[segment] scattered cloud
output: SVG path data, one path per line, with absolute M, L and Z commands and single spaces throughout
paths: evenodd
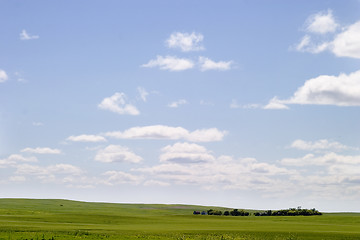
M 153 126 L 135 127 L 126 130 L 122 132 L 118 131 L 112 132 L 107 132 L 105 135 L 109 137 L 112 137 L 120 139 L 165 139 L 178 140 L 183 139 L 188 141 L 197 142 L 204 142 L 221 141 L 227 133 L 226 131 L 221 131 L 216 128 L 205 129 L 201 129 L 191 132 L 184 128 L 180 127 L 173 127 L 162 125 L 151 125 Z
M 137 155 L 127 148 L 119 145 L 110 145 L 105 148 L 98 151 L 95 157 L 96 162 L 97 161 L 106 163 L 119 162 L 140 163 L 143 159 L 143 158 Z
M 301 52 L 309 52 L 315 54 L 328 50 L 337 56 L 340 57 L 360 58 L 360 43 L 358 40 L 360 37 L 360 21 L 354 23 L 348 26 L 341 27 L 335 20 L 332 14 L 332 10 L 328 10 L 326 14 L 322 12 L 314 15 L 308 18 L 306 22 L 306 28 L 307 34 L 301 39 L 299 43 L 289 49 L 294 49 Z M 341 31 L 336 31 L 341 28 Z
M 72 136 L 69 137 L 65 140 L 76 142 L 106 142 L 106 140 L 103 136 L 95 135 L 90 135 L 82 134 L 84 135 Z
M 177 71 L 181 71 L 189 69 L 191 69 L 194 67 L 194 63 L 192 60 L 184 58 L 178 58 L 175 56 L 164 56 L 166 57 L 161 56 L 157 56 L 157 58 L 151 60 L 147 63 L 140 66 L 149 68 L 158 67 L 162 70 Z
M 132 171 L 144 173 L 154 181 L 166 182 L 170 184 L 183 185 L 197 185 L 205 189 L 251 189 L 263 191 L 276 191 L 281 187 L 281 182 L 284 186 L 290 183 L 280 179 L 290 175 L 294 172 L 271 164 L 259 162 L 254 158 L 235 159 L 229 156 L 225 156 L 215 157 L 205 148 L 196 144 L 190 145 L 186 143 L 179 143 L 172 146 L 168 146 L 163 149 L 163 153 L 160 157 L 160 164 L 151 167 L 134 169 Z M 188 160 L 184 162 L 183 160 L 171 161 L 175 157 L 179 157 L 175 154 L 184 155 Z M 173 154 L 173 156 L 166 157 L 163 154 Z
M 146 186 L 161 186 L 165 187 L 166 186 L 170 186 L 170 183 L 162 181 L 154 180 L 147 180 L 149 181 L 145 181 L 143 185 Z
M 4 70 L 0 69 L 0 83 L 2 83 L 8 80 L 8 76 L 6 72 Z
M 123 93 L 116 92 L 113 96 L 106 98 L 102 99 L 104 100 L 97 106 L 101 109 L 106 110 L 120 114 L 137 115 L 141 114 L 140 113 L 137 108 L 133 105 L 126 102 L 126 95 Z
M 160 162 L 173 162 L 181 164 L 183 163 L 187 164 L 188 163 L 192 163 L 205 162 L 214 161 L 215 159 L 211 154 L 205 147 L 192 143 L 188 143 L 184 142 L 186 143 L 176 143 L 173 145 L 169 145 L 161 149 L 162 153 L 163 152 L 160 157 Z
M 225 71 L 226 70 L 230 70 L 233 63 L 233 61 L 226 61 L 228 62 L 222 61 L 216 62 L 208 58 L 204 57 L 199 57 L 200 70 L 202 71 L 215 70 Z
M 325 153 L 327 154 L 321 156 L 317 156 L 313 154 L 308 154 L 303 157 L 297 158 L 285 158 L 280 161 L 280 163 L 284 165 L 295 166 L 309 166 L 314 165 L 321 166 L 326 165 L 331 166 L 329 165 L 334 166 L 337 164 L 360 165 L 360 156 L 344 155 L 340 155 L 336 153 L 332 152 L 328 153 Z
M 175 32 L 166 40 L 166 45 L 168 48 L 172 48 L 179 49 L 184 52 L 205 50 L 202 44 L 202 42 L 204 38 L 202 34 L 193 32 L 191 34 L 187 33 Z
M 162 56 L 158 55 L 156 59 L 152 59 L 147 63 L 140 66 L 149 68 L 158 67 L 162 70 L 177 71 L 182 71 L 195 68 L 196 67 L 200 69 L 200 71 L 217 70 L 223 71 L 232 69 L 233 61 L 220 61 L 216 62 L 206 57 L 200 56 L 199 55 L 197 63 L 189 58 L 179 58 L 175 56 Z M 201 44 L 204 38 L 202 34 L 193 32 L 192 34 L 186 33 L 176 32 L 171 35 L 166 41 L 166 46 L 169 48 L 174 48 L 179 49 L 183 52 L 196 51 L 204 50 L 205 49 Z
M 140 176 L 135 175 L 120 171 L 108 171 L 103 174 L 103 175 L 108 178 L 105 180 L 105 184 L 111 185 L 126 184 L 132 184 L 136 185 L 140 184 L 143 180 L 144 179 Z
M 230 108 L 235 109 L 241 108 L 242 109 L 255 109 L 263 107 L 259 104 L 243 104 L 245 105 L 238 104 L 237 100 L 233 99 L 230 105 Z
M 324 105 L 347 106 L 360 106 L 360 70 L 349 74 L 342 73 L 337 76 L 323 75 L 307 80 L 304 85 L 297 90 L 290 99 L 285 100 L 281 100 L 276 97 L 270 100 L 269 104 L 264 107 L 267 109 L 287 109 L 287 104 L 307 104 Z
M 56 180 L 56 176 L 54 175 L 81 175 L 85 172 L 84 171 L 77 167 L 70 164 L 58 164 L 46 166 L 41 166 L 26 164 L 21 164 L 16 167 L 17 169 L 15 173 L 19 175 L 31 175 L 36 176 L 40 179 L 47 182 L 55 181 Z
M 173 102 L 169 104 L 168 103 L 168 107 L 173 108 L 177 108 L 181 105 L 187 104 L 188 102 L 184 99 L 180 99 L 180 100 Z
M 14 167 L 15 166 L 22 163 L 27 162 L 36 162 L 38 161 L 36 157 L 25 157 L 19 154 L 13 154 L 8 157 L 4 159 L 0 159 L 0 168 Z
M 297 140 L 295 140 L 291 145 L 292 148 L 295 148 L 300 150 L 313 151 L 318 151 L 331 150 L 340 151 L 350 149 L 350 147 L 344 145 L 338 142 L 334 141 L 330 141 L 326 139 L 323 139 L 312 142 L 313 141 L 306 141 L 299 139 Z
M 142 87 L 138 87 L 137 89 L 141 99 L 142 99 L 143 102 L 146 102 L 147 100 L 147 96 L 150 94 L 145 90 L 146 89 Z
M 23 83 L 29 82 L 22 76 L 22 74 L 18 72 L 15 72 L 15 76 L 17 77 L 17 81 Z
M 309 52 L 315 54 L 322 52 L 330 48 L 331 47 L 331 43 L 330 42 L 326 42 L 318 43 L 316 44 L 311 41 L 311 37 L 309 35 L 305 35 L 302 39 L 295 47 L 296 50 L 302 52 Z
M 30 40 L 37 39 L 40 37 L 37 35 L 32 35 L 28 33 L 27 32 L 26 30 L 22 30 L 22 32 L 20 34 L 20 39 L 23 40 Z
M 38 147 L 36 148 L 25 148 L 20 151 L 23 152 L 39 154 L 61 154 L 61 150 L 57 149 L 53 149 L 45 147 L 46 148 L 42 148 Z
M 319 34 L 323 34 L 335 32 L 339 26 L 339 25 L 334 18 L 334 17 L 331 10 L 328 10 L 327 13 L 323 12 L 320 12 L 316 14 L 309 17 L 306 22 L 307 23 L 306 30 L 309 32 Z

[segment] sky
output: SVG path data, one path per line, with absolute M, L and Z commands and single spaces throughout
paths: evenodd
M 130 203 L 181 203 L 253 209 L 284 209 L 292 207 L 316 208 L 322 211 L 360 211 L 360 4 L 358 0 L 322 0 L 316 1 L 254 0 L 198 1 L 184 0 L 120 1 L 80 0 L 76 1 L 14 0 L 0 0 L 0 198 L 55 198 L 91 201 Z

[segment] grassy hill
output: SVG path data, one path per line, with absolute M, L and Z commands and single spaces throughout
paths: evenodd
M 360 239 L 360 214 L 350 213 L 326 214 L 319 216 L 256 217 L 210 216 L 195 216 L 191 214 L 195 210 L 201 211 L 210 209 L 225 210 L 225 208 L 203 206 L 148 204 L 127 204 L 95 203 L 61 200 L 4 199 L 0 199 L 0 240 L 17 239 L 110 239 L 234 239 L 274 239 L 278 240 L 285 239 Z

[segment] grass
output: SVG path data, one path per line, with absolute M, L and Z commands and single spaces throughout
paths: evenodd
M 224 210 L 223 208 L 183 205 L 129 204 L 92 203 L 62 200 L 0 199 L 0 240 L 31 239 L 36 240 L 95 239 L 105 239 L 109 240 L 118 239 L 237 239 L 246 240 L 269 239 L 279 240 L 288 239 L 360 239 L 360 214 L 351 213 L 325 214 L 321 216 L 268 217 L 198 216 L 192 215 L 193 210 L 203 211 L 210 208 Z

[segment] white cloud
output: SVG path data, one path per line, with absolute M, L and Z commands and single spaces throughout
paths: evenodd
M 296 148 L 297 149 L 311 151 L 331 150 L 335 150 L 339 151 L 349 149 L 349 147 L 342 144 L 338 142 L 334 141 L 330 141 L 326 139 L 322 139 L 314 142 L 310 141 L 306 141 L 299 139 L 297 140 L 295 140 L 291 145 L 292 148 Z
M 184 142 L 186 143 L 175 143 L 173 146 L 169 145 L 165 147 L 161 150 L 163 152 L 160 157 L 160 162 L 173 162 L 181 164 L 184 163 L 194 163 L 203 162 L 214 161 L 215 159 L 205 147 L 195 144 L 188 143 Z
M 96 155 L 95 158 L 96 161 L 108 163 L 117 162 L 124 162 L 137 163 L 142 162 L 143 158 L 135 154 L 126 147 L 125 147 L 118 145 L 110 145 L 103 149 L 99 150 Z
M 204 49 L 204 48 L 201 43 L 202 43 L 203 39 L 204 38 L 202 34 L 193 32 L 191 34 L 187 33 L 175 32 L 166 40 L 166 43 L 167 47 L 172 48 L 177 48 L 184 52 L 205 50 Z
M 296 50 L 302 52 L 309 52 L 315 54 L 322 52 L 331 48 L 331 42 L 324 42 L 315 44 L 311 41 L 311 37 L 309 35 L 305 35 L 302 39 L 295 47 Z
M 230 105 L 230 108 L 235 109 L 241 108 L 244 109 L 255 109 L 263 107 L 259 104 L 248 104 L 242 105 L 238 104 L 238 102 L 234 99 L 233 99 Z
M 273 97 L 265 107 L 264 105 L 264 109 L 290 109 L 282 102 L 284 101 L 280 100 L 276 97 L 274 97 L 274 99 Z
M 204 57 L 199 57 L 200 70 L 202 71 L 215 70 L 222 70 L 220 71 L 230 70 L 233 63 L 232 61 L 226 61 L 228 62 L 222 61 L 216 62 L 208 58 Z
M 141 99 L 145 102 L 147 101 L 147 96 L 150 94 L 142 87 L 138 87 L 138 91 Z
M 140 113 L 136 107 L 126 102 L 126 96 L 124 93 L 120 93 L 116 92 L 113 96 L 103 99 L 103 101 L 97 106 L 101 109 L 107 110 L 120 114 L 137 115 L 141 114 Z
M 6 72 L 4 70 L 0 69 L 0 83 L 2 83 L 8 80 L 8 76 Z
M 319 34 L 323 34 L 335 32 L 339 25 L 335 20 L 332 14 L 332 10 L 328 10 L 327 13 L 321 12 L 316 14 L 309 17 L 307 21 L 307 25 L 306 30 L 313 33 Z
M 108 178 L 105 180 L 105 184 L 111 185 L 124 184 L 133 184 L 137 185 L 141 183 L 143 179 L 141 176 L 133 175 L 125 172 L 119 171 L 108 171 L 102 174 Z
M 332 51 L 336 56 L 343 57 L 350 57 L 359 59 L 360 57 L 360 21 L 359 21 L 354 24 L 350 26 L 344 31 L 336 36 L 333 42 L 332 43 Z
M 149 180 L 143 183 L 145 184 L 142 185 L 147 186 L 170 186 L 170 183 L 162 181 L 154 180 Z
M 168 103 L 168 107 L 173 108 L 177 108 L 181 105 L 187 104 L 188 102 L 184 99 L 180 99 L 180 100 L 173 102 L 169 104 Z
M 60 174 L 63 175 L 81 175 L 85 172 L 84 171 L 77 167 L 69 164 L 59 164 L 47 166 L 41 166 L 26 164 L 22 164 L 17 166 L 16 174 L 23 175 L 32 175 L 37 176 L 41 179 L 47 181 L 52 181 L 56 180 L 56 176 L 54 176 Z
M 328 14 L 321 13 L 311 16 L 308 20 L 306 29 L 308 33 L 319 34 L 313 39 L 309 34 L 305 35 L 297 45 L 293 48 L 298 51 L 305 52 L 309 52 L 315 54 L 328 50 L 334 54 L 339 57 L 343 57 L 360 58 L 360 41 L 358 40 L 360 37 L 360 21 L 356 22 L 353 24 L 342 28 L 340 33 L 336 33 L 336 30 L 340 28 L 334 19 L 330 10 L 326 13 Z M 329 37 L 328 34 L 332 34 Z M 327 35 L 325 36 L 325 32 Z
M 105 142 L 106 140 L 103 136 L 95 135 L 88 135 L 84 134 L 82 135 L 74 136 L 70 136 L 65 140 L 76 142 Z
M 184 58 L 178 58 L 174 56 L 169 56 L 163 57 L 158 55 L 156 59 L 151 60 L 147 63 L 140 66 L 149 68 L 158 67 L 163 70 L 177 71 L 181 71 L 193 68 L 194 64 L 192 60 Z
M 61 150 L 57 149 L 53 149 L 45 147 L 46 148 L 42 148 L 38 147 L 36 148 L 26 148 L 21 150 L 21 152 L 35 153 L 38 154 L 61 154 Z
M 310 44 L 311 40 L 311 37 L 309 35 L 305 35 L 301 40 L 296 46 L 297 47 L 295 47 L 297 51 L 302 51 L 307 48 Z
M 221 131 L 215 128 L 196 130 L 190 133 L 188 130 L 181 127 L 171 127 L 163 125 L 151 125 L 153 126 L 138 127 L 134 127 L 126 130 L 122 132 L 118 131 L 113 132 L 109 132 L 105 134 L 107 136 L 122 139 L 169 139 L 176 140 L 183 139 L 188 141 L 197 142 L 204 142 L 221 141 L 227 133 L 226 131 Z
M 304 85 L 297 90 L 290 99 L 285 100 L 281 100 L 276 97 L 272 99 L 269 103 L 265 108 L 267 109 L 282 108 L 286 108 L 288 104 L 308 104 L 325 105 L 348 106 L 360 106 L 360 70 L 349 74 L 342 73 L 337 76 L 323 75 L 307 80 Z
M 257 160 L 248 158 L 236 160 L 229 156 L 221 156 L 216 158 L 208 153 L 208 151 L 202 146 L 180 144 L 179 146 L 167 146 L 168 153 L 198 154 L 200 160 L 204 159 L 207 161 L 190 161 L 192 164 L 186 164 L 182 161 L 163 161 L 159 164 L 151 167 L 134 169 L 132 170 L 147 174 L 154 181 L 159 181 L 171 184 L 188 185 L 197 185 L 205 189 L 250 189 L 264 191 L 276 191 L 280 188 L 284 188 L 281 184 L 286 186 L 290 184 L 289 182 L 277 179 L 289 176 L 294 172 L 271 164 L 255 161 Z M 206 154 L 210 155 L 203 158 Z
M 8 157 L 4 159 L 0 159 L 0 168 L 4 168 L 9 167 L 9 166 L 14 167 L 19 164 L 21 163 L 28 162 L 36 162 L 38 161 L 36 157 L 25 157 L 19 154 L 13 154 Z
M 37 35 L 31 35 L 26 32 L 26 30 L 22 30 L 22 32 L 20 34 L 20 39 L 23 40 L 28 40 L 37 39 L 40 37 Z
M 55 165 L 51 165 L 46 168 L 50 173 L 65 174 L 77 175 L 81 175 L 83 172 L 84 171 L 79 168 L 70 164 L 57 164 Z
M 313 165 L 322 166 L 326 165 L 343 164 L 356 165 L 360 164 L 360 156 L 354 156 L 340 155 L 332 152 L 326 154 L 322 156 L 316 156 L 313 154 L 308 154 L 303 157 L 299 158 L 285 158 L 280 161 L 280 163 L 284 165 L 295 166 L 306 166 Z

